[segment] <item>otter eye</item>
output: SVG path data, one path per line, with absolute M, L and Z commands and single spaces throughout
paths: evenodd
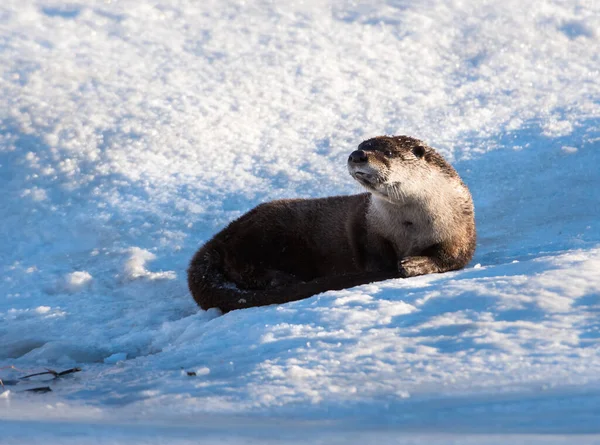
M 382 153 L 387 157 L 391 157 L 393 156 L 393 152 L 389 150 L 385 151 Z
M 425 154 L 425 148 L 422 146 L 417 146 L 413 148 L 413 152 L 416 157 L 418 158 L 422 158 Z

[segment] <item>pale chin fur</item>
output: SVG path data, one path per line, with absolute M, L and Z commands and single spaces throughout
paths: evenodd
M 440 191 L 448 187 L 448 181 L 429 169 L 411 168 L 408 173 L 404 168 L 397 169 L 391 168 L 387 175 L 384 175 L 378 170 L 369 166 L 354 167 L 350 166 L 348 168 L 352 177 L 367 190 L 377 197 L 394 204 L 405 204 L 411 201 L 419 201 L 429 203 L 436 200 L 435 197 L 439 194 L 431 191 Z M 360 181 L 356 174 L 357 172 L 366 174 L 378 179 L 371 181 Z M 449 191 L 445 189 L 445 194 Z
M 355 167 L 349 166 L 348 168 L 351 175 L 360 185 L 377 197 L 393 204 L 400 204 L 407 201 L 408 196 L 404 188 L 409 181 L 404 178 L 400 178 L 401 175 L 396 174 L 395 177 L 389 176 L 384 176 L 377 169 L 367 166 Z M 356 173 L 363 173 L 371 176 L 373 180 L 361 180 Z
M 444 196 L 462 194 L 463 192 L 461 188 L 450 187 L 448 181 L 435 172 L 419 170 L 413 170 L 406 178 L 400 173 L 396 172 L 392 175 L 383 183 L 378 184 L 369 189 L 375 195 L 393 204 L 406 204 L 419 202 L 428 207 L 439 205 L 438 201 L 444 202 Z
M 430 169 L 423 169 L 416 167 L 412 167 L 408 173 L 405 169 L 392 169 L 385 185 L 388 194 L 391 199 L 397 202 L 418 201 L 429 201 L 438 193 L 434 192 L 448 187 L 448 181 L 441 177 Z
M 351 173 L 352 177 L 364 188 L 369 192 L 370 192 L 374 195 L 394 203 L 393 197 L 394 195 L 390 196 L 385 182 L 373 181 L 374 182 L 368 181 L 361 181 L 356 175 Z

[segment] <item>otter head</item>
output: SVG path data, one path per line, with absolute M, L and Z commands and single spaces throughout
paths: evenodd
M 439 193 L 443 185 L 447 186 L 449 177 L 456 178 L 460 181 L 456 172 L 435 150 L 419 140 L 408 136 L 380 136 L 362 142 L 356 151 L 352 152 L 348 160 L 348 168 L 351 176 L 369 191 L 392 202 L 405 202 L 411 200 L 427 199 L 431 193 Z

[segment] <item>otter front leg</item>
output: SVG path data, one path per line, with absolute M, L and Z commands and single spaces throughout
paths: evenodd
M 442 243 L 431 246 L 421 251 L 421 255 L 406 257 L 398 261 L 398 268 L 400 275 L 404 278 L 432 273 L 441 273 L 453 270 L 461 269 L 467 265 L 472 256 L 474 248 L 474 240 L 472 244 L 468 244 L 465 248 L 461 249 L 461 245 L 457 243 Z
M 425 256 L 412 256 L 401 259 L 398 263 L 398 269 L 402 278 L 406 278 L 416 276 L 433 273 L 437 273 L 442 271 L 436 263 L 433 258 Z

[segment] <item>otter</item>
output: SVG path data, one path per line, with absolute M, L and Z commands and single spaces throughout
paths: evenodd
M 408 136 L 380 136 L 362 142 L 350 155 L 347 164 L 350 175 L 368 191 L 362 194 L 311 199 L 278 200 L 261 204 L 231 223 L 197 251 L 188 267 L 188 285 L 193 298 L 202 309 L 218 308 L 224 313 L 237 309 L 296 301 L 330 290 L 337 290 L 377 281 L 457 270 L 466 266 L 474 254 L 476 242 L 474 208 L 470 192 L 455 170 L 439 153 L 422 141 Z

